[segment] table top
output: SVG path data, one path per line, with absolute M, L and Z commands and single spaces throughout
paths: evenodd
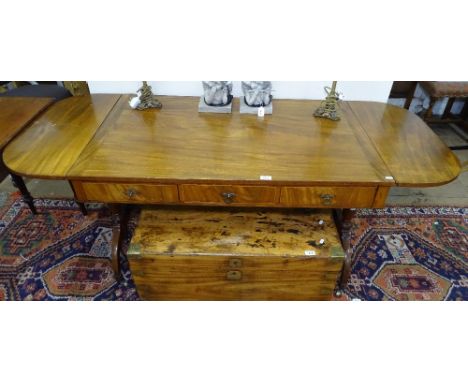
M 19 97 L 0 97 L 0 150 L 20 131 L 42 111 L 53 102 L 53 98 L 41 98 Z
M 96 94 L 91 96 L 73 97 L 58 102 L 47 110 L 7 146 L 4 152 L 4 163 L 15 173 L 32 177 L 77 180 L 164 182 L 231 182 L 251 184 L 265 183 L 261 176 L 271 176 L 270 183 L 289 184 L 317 184 L 407 186 L 432 186 L 448 183 L 458 176 L 460 168 L 457 158 L 420 118 L 404 109 L 391 105 L 374 102 L 341 102 L 341 121 L 314 118 L 313 113 L 321 101 L 299 100 L 273 100 L 273 114 L 263 117 L 239 113 L 239 100 L 235 98 L 232 114 L 198 113 L 198 97 L 158 97 L 164 108 L 141 111 L 131 109 L 128 104 L 129 95 Z

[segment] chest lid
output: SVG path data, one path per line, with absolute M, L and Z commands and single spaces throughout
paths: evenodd
M 128 257 L 141 257 L 191 255 L 214 255 L 297 257 L 345 257 L 336 227 L 330 210 L 262 209 L 190 208 L 180 207 L 149 207 L 143 209 L 127 253 Z

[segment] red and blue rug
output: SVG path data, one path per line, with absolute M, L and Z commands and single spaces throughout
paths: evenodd
M 367 300 L 468 300 L 468 208 L 437 207 L 423 208 L 408 207 L 404 208 L 366 209 L 356 210 L 352 220 L 348 238 L 353 251 L 352 260 L 352 271 L 346 290 L 346 297 Z
M 101 205 L 88 206 L 89 216 L 83 216 L 74 202 L 69 200 L 35 199 L 39 214 L 33 216 L 16 193 L 11 195 L 0 194 L 0 300 L 137 300 L 138 296 L 125 256 L 121 255 L 122 275 L 120 281 L 116 281 L 110 262 L 112 231 L 110 215 L 107 209 Z M 380 300 L 468 300 L 468 208 L 388 208 L 377 210 L 358 210 L 352 220 L 349 237 L 353 250 L 352 273 L 343 299 Z M 131 221 L 134 226 L 136 219 L 135 215 Z
M 16 193 L 10 196 L 0 193 L 0 300 L 137 300 L 138 296 L 132 280 L 126 259 L 122 257 L 122 279 L 117 282 L 110 263 L 112 231 L 110 214 L 106 208 L 101 205 L 89 206 L 88 216 L 83 215 L 72 200 L 34 199 L 39 213 L 34 216 Z

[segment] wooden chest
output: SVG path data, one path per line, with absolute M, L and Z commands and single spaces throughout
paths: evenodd
M 331 298 L 344 260 L 344 254 L 330 210 L 284 210 L 236 209 L 167 207 L 163 208 L 148 208 L 143 210 L 127 254 L 136 286 L 141 298 L 145 300 L 325 300 Z

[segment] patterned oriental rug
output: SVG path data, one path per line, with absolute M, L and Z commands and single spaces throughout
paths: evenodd
M 379 300 L 468 300 L 468 208 L 437 207 L 419 208 L 415 207 L 356 210 L 352 219 L 348 238 L 353 249 L 352 270 L 344 299 Z
M 116 282 L 110 261 L 112 236 L 110 215 L 108 210 L 101 205 L 88 205 L 88 215 L 84 216 L 72 200 L 35 199 L 35 204 L 39 213 L 34 216 L 22 201 L 18 192 L 11 195 L 0 194 L 0 300 L 137 300 L 138 296 L 132 280 L 126 259 L 122 258 L 122 281 Z M 134 224 L 134 217 L 130 224 Z
M 17 192 L 11 195 L 0 194 L 0 300 L 138 300 L 138 295 L 133 282 L 126 258 L 122 255 L 122 279 L 116 282 L 110 263 L 111 243 L 111 221 L 108 210 L 101 205 L 88 205 L 89 215 L 84 217 L 72 200 L 35 199 L 39 214 L 34 216 L 22 202 Z M 366 300 L 468 300 L 468 208 L 395 208 L 356 211 L 348 234 L 354 251 L 351 277 L 343 300 L 355 299 Z M 130 224 L 134 228 L 137 217 L 135 213 Z

